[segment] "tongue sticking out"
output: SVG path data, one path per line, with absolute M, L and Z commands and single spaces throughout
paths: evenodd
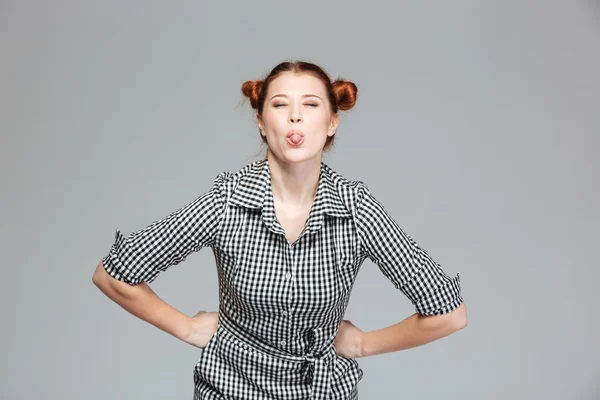
M 301 135 L 297 134 L 292 134 L 288 139 L 289 142 L 295 145 L 301 144 L 303 142 L 303 138 Z

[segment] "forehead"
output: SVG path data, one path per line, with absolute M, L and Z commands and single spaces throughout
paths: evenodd
M 305 73 L 297 74 L 290 72 L 286 72 L 277 77 L 270 83 L 267 95 L 267 99 L 276 94 L 299 94 L 312 93 L 322 97 L 325 96 L 325 88 L 322 82 L 313 75 Z

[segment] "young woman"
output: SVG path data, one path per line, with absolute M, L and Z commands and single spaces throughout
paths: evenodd
M 117 228 L 114 244 L 98 266 L 92 280 L 107 296 L 131 313 L 181 340 L 204 350 L 194 369 L 195 399 L 320 399 L 358 399 L 357 385 L 364 374 L 355 359 L 419 346 L 448 335 L 466 326 L 467 320 L 458 274 L 453 279 L 408 235 L 403 231 L 363 182 L 346 179 L 322 161 L 323 154 L 333 143 L 339 122 L 338 111 L 351 109 L 356 102 L 357 88 L 353 83 L 339 79 L 333 82 L 322 68 L 308 62 L 283 62 L 275 67 L 264 80 L 244 82 L 242 91 L 257 112 L 257 126 L 268 149 L 265 158 L 246 165 L 235 173 L 223 172 L 215 178 L 212 188 L 173 213 L 126 237 Z M 218 269 L 219 312 L 201 311 L 193 317 L 186 316 L 163 301 L 148 286 L 159 274 L 205 246 L 212 247 Z M 395 325 L 374 331 L 364 332 L 343 318 L 358 271 L 366 257 L 376 264 L 384 275 L 414 303 L 416 313 Z

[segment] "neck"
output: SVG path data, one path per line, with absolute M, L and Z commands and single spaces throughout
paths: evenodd
M 320 176 L 321 159 L 318 157 L 298 163 L 287 163 L 279 161 L 269 150 L 267 157 L 271 174 L 271 184 L 274 199 L 278 202 L 285 205 L 299 208 L 308 207 L 312 204 L 317 192 Z

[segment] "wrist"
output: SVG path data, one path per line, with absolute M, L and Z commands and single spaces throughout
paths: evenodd
M 181 335 L 179 339 L 186 343 L 189 343 L 189 341 L 193 332 L 193 318 L 186 315 L 185 322 L 185 323 L 181 325 L 183 326 L 182 330 Z
M 368 332 L 362 332 L 364 333 L 360 336 L 359 347 L 358 351 L 360 356 L 361 357 L 367 357 L 370 355 L 368 351 L 369 351 L 368 340 Z

